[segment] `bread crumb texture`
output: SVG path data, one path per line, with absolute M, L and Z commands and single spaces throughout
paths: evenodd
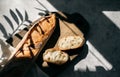
M 84 43 L 84 37 L 76 36 L 66 36 L 68 37 L 64 37 L 60 39 L 58 43 L 58 47 L 62 50 L 74 49 L 75 48 L 81 47 Z
M 68 54 L 62 51 L 53 49 L 47 49 L 43 55 L 43 60 L 47 62 L 48 62 L 60 65 L 63 64 L 67 62 L 69 58 Z

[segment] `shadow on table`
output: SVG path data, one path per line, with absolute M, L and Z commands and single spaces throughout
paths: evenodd
M 15 28 L 15 23 L 14 25 L 12 20 L 10 20 L 10 19 L 7 15 L 3 15 L 3 16 L 5 20 L 8 24 L 7 26 L 10 26 L 11 30 L 12 28 L 12 33 L 8 33 L 7 29 L 5 29 L 5 27 L 2 23 L 1 21 L 0 24 L 0 29 L 3 34 L 3 38 L 5 39 L 1 39 L 0 37 L 0 41 L 2 56 L 1 58 L 6 57 L 10 58 L 8 57 L 10 57 L 12 53 L 13 52 L 8 49 L 10 49 L 10 45 L 13 46 L 12 41 L 13 43 L 13 36 L 17 36 L 15 37 L 21 40 L 22 38 L 23 37 L 15 33 L 18 31 L 20 31 L 20 27 L 23 26 L 27 26 L 25 27 L 30 26 L 25 23 L 27 22 L 29 24 L 33 21 L 29 20 L 28 14 L 26 10 L 25 9 L 25 13 L 23 16 L 22 14 L 16 7 L 15 12 L 14 11 L 10 9 L 9 12 L 11 16 L 17 25 L 17 28 Z M 27 59 L 28 58 L 24 59 L 14 59 L 16 58 L 12 59 L 12 60 L 8 65 L 8 60 L 5 61 L 1 63 L 3 64 L 1 65 L 4 65 L 4 62 L 7 62 L 7 67 L 5 64 L 4 68 L 0 71 L 0 77 L 11 77 L 15 76 L 19 77 L 23 77 L 23 76 L 28 68 L 30 67 L 29 64 L 32 64 L 31 60 Z M 27 66 L 29 67 L 26 67 Z
M 29 20 L 29 17 L 27 11 L 25 10 L 25 12 L 23 16 L 22 13 L 17 8 L 15 8 L 15 12 L 12 9 L 9 10 L 9 13 L 10 13 L 12 19 L 13 18 L 14 21 L 11 20 L 7 15 L 3 15 L 4 18 L 6 22 L 9 24 L 7 26 L 10 26 L 11 29 L 12 29 L 12 33 L 8 33 L 7 30 L 5 29 L 5 26 L 2 24 L 2 22 L 0 23 L 0 29 L 3 34 L 3 36 L 4 38 L 8 39 L 11 37 L 18 31 L 19 31 L 21 26 L 28 26 L 28 24 L 30 24 L 33 21 Z M 15 21 L 15 23 L 17 24 L 17 27 L 15 28 L 15 24 L 12 23 Z M 27 23 L 28 23 L 28 24 Z
M 65 70 L 63 70 L 62 74 L 61 74 L 56 77 L 67 77 L 65 76 L 72 77 L 105 77 L 110 76 L 110 77 L 114 76 L 115 77 L 119 77 L 119 73 L 118 75 L 119 71 L 116 72 L 112 70 L 108 71 L 106 71 L 103 67 L 99 66 L 95 67 L 96 69 L 96 71 L 90 71 L 87 67 L 84 71 L 78 70 L 73 70 L 74 68 L 74 64 L 71 64 L 71 67 L 69 67 Z M 109 74 L 112 73 L 112 76 Z M 70 74 L 67 73 L 68 71 L 69 73 Z M 73 66 L 73 67 L 72 68 L 72 66 Z
M 86 43 L 85 43 L 83 47 L 69 51 L 68 53 L 70 56 L 75 55 L 77 55 L 77 57 L 76 57 L 71 61 L 69 61 L 63 65 L 59 66 L 51 64 L 49 64 L 49 67 L 43 67 L 42 64 L 43 63 L 42 56 L 43 53 L 42 52 L 44 52 L 47 48 L 51 48 L 55 46 L 53 45 L 55 45 L 57 41 L 59 36 L 60 36 L 60 31 L 61 31 L 59 26 L 61 25 L 57 24 L 60 22 L 58 20 L 56 27 L 56 28 L 50 39 L 49 39 L 47 43 L 41 52 L 38 57 L 36 61 L 37 65 L 39 66 L 42 71 L 43 69 L 43 73 L 44 71 L 48 76 L 52 77 L 56 77 L 57 76 L 70 65 L 72 64 L 70 63 L 74 63 L 74 65 L 79 61 L 83 59 L 87 56 L 88 52 L 88 47 Z M 77 27 L 78 28 L 83 32 L 86 40 L 87 40 L 88 36 L 87 38 L 87 35 L 89 31 L 89 26 L 88 22 L 83 18 L 85 17 L 83 17 L 78 13 L 69 14 L 64 12 L 62 12 L 66 17 L 65 19 L 62 15 L 61 17 L 61 14 L 55 12 L 55 13 L 57 17 L 58 18 L 62 21 L 64 21 L 70 23 L 66 25 L 68 25 L 71 23 L 76 25 Z M 65 25 L 67 24 L 63 24 Z
M 120 11 L 120 1 L 116 0 L 110 0 L 112 1 L 106 0 L 94 0 L 90 1 L 86 0 L 78 0 L 80 1 L 74 0 L 62 0 L 56 2 L 55 0 L 49 0 L 50 3 L 58 10 L 63 11 L 67 13 L 72 13 L 77 12 L 79 13 L 88 21 L 90 30 L 89 31 L 88 35 L 89 37 L 88 39 L 91 44 L 96 48 L 96 50 L 102 54 L 102 56 L 104 56 L 106 60 L 110 62 L 113 68 L 111 70 L 107 71 L 103 69 L 101 70 L 100 74 L 97 72 L 98 71 L 103 67 L 95 67 L 97 70 L 96 72 L 92 72 L 92 73 L 88 71 L 84 72 L 85 73 L 80 73 L 80 75 L 78 76 L 86 77 L 86 75 L 90 77 L 95 76 L 93 75 L 100 77 L 98 76 L 103 76 L 118 77 L 120 69 L 120 58 L 119 60 L 120 54 L 120 36 L 120 30 L 115 23 L 114 23 L 106 16 L 106 12 L 113 12 Z M 71 74 L 73 72 L 75 73 L 73 75 L 80 72 L 74 71 L 69 73 Z M 71 76 L 71 77 L 75 77 L 76 76 Z M 69 70 L 73 70 L 73 67 L 72 69 Z M 106 66 L 107 68 L 107 65 Z

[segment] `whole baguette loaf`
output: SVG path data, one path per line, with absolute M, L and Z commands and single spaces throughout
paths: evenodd
M 32 25 L 32 26 L 29 30 L 25 35 L 18 45 L 17 44 L 15 52 L 17 52 L 15 55 L 16 58 L 26 57 L 29 58 L 33 58 L 35 56 L 41 51 L 45 44 L 52 34 L 55 28 L 56 24 L 56 18 L 55 14 L 51 14 L 48 16 L 42 18 L 42 20 L 41 18 L 39 22 L 34 25 Z
M 75 35 L 77 36 L 73 35 L 75 36 L 67 36 L 60 39 L 58 43 L 58 46 L 60 50 L 66 50 L 75 49 L 83 46 L 84 42 L 85 42 L 85 38 L 83 36 L 79 36 Z
M 53 63 L 54 64 L 61 65 L 65 63 L 69 60 L 69 55 L 66 53 L 60 50 L 53 48 L 49 48 L 51 49 L 47 49 L 43 54 L 43 60 L 46 62 Z

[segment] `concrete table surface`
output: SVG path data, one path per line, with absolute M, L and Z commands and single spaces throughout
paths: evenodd
M 37 0 L 1 0 L 0 3 L 0 38 L 3 40 L 7 39 L 19 25 L 24 25 L 21 27 L 25 27 L 24 24 L 28 25 L 31 22 L 27 21 L 23 22 L 24 20 L 28 20 L 33 21 L 44 15 L 44 11 L 41 10 L 47 10 L 51 12 L 56 11 L 62 11 L 68 13 L 78 13 L 82 15 L 85 18 L 89 25 L 89 31 L 86 43 L 87 47 L 88 47 L 86 56 L 82 59 L 79 59 L 79 57 L 57 76 L 60 77 L 119 77 L 120 75 L 120 49 L 120 2 L 119 0 L 90 0 L 92 1 L 86 0 Z M 24 76 L 27 77 L 46 77 L 45 73 L 39 68 L 36 69 L 37 73 L 39 74 L 35 74 L 36 72 L 34 72 L 34 71 L 37 66 L 35 64 L 35 69 L 33 65 L 33 68 Z M 1 40 L 0 42 L 0 48 L 2 45 Z M 18 18 L 16 19 L 15 17 L 17 16 Z

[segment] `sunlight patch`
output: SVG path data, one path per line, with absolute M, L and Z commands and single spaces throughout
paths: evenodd
M 103 14 L 108 18 L 120 29 L 120 11 L 102 11 Z
M 74 70 L 75 71 L 79 71 L 77 70 L 81 71 L 85 71 L 83 72 L 88 71 L 98 71 L 100 69 L 101 70 L 108 71 L 112 69 L 114 67 L 110 64 L 112 63 L 109 63 L 101 53 L 88 41 L 86 42 L 88 46 L 88 54 L 85 59 L 81 60 L 80 62 L 75 65 Z

